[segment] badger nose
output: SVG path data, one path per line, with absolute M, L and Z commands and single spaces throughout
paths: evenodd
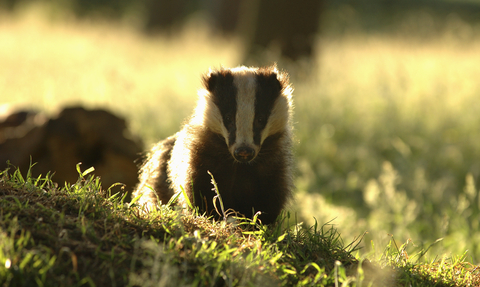
M 236 149 L 235 148 L 234 155 L 235 159 L 241 162 L 245 163 L 250 161 L 254 158 L 255 154 L 255 150 L 249 147 L 240 147 Z

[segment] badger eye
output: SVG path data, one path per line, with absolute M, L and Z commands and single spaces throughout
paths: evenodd
M 256 119 L 256 124 L 259 125 L 263 125 L 265 122 L 265 117 L 263 116 L 258 116 Z
M 224 125 L 228 128 L 233 122 L 233 116 L 230 114 L 228 114 L 224 116 Z

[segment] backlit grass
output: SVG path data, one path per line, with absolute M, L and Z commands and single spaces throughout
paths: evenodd
M 298 145 L 297 150 L 299 177 L 297 183 L 303 203 L 301 210 L 309 209 L 304 214 L 314 214 L 323 221 L 336 216 L 339 229 L 353 237 L 363 229 L 369 232 L 367 238 L 388 239 L 388 234 L 393 234 L 403 242 L 410 238 L 416 245 L 424 247 L 440 238 L 444 240 L 432 247 L 432 254 L 445 253 L 461 254 L 468 248 L 467 257 L 478 263 L 480 259 L 478 244 L 480 238 L 479 225 L 480 198 L 477 187 L 480 170 L 478 159 L 480 155 L 478 128 L 480 121 L 478 97 L 480 87 L 476 79 L 480 74 L 480 69 L 473 63 L 479 60 L 479 43 L 462 43 L 446 38 L 423 42 L 365 36 L 325 40 L 319 60 L 320 71 L 310 80 L 296 89 L 296 113 Z
M 361 238 L 357 238 L 349 244 L 345 244 L 336 229 L 328 224 L 307 227 L 297 223 L 287 214 L 283 214 L 274 226 L 266 226 L 250 221 L 237 222 L 213 221 L 193 212 L 179 210 L 165 204 L 157 210 L 146 213 L 138 205 L 125 203 L 118 195 L 110 196 L 108 191 L 101 189 L 100 180 L 92 174 L 93 168 L 82 172 L 78 164 L 79 178 L 77 182 L 60 187 L 47 177 L 32 177 L 28 171 L 26 175 L 15 169 L 6 170 L 0 173 L 0 284 L 7 286 L 196 286 L 465 286 L 473 286 L 480 283 L 479 272 L 476 267 L 464 262 L 464 258 L 435 260 L 427 264 L 416 264 L 407 256 L 407 243 L 398 248 L 392 240 L 378 259 L 359 260 L 353 256 L 359 245 Z
M 147 213 L 134 204 L 124 203 L 122 199 L 101 189 L 99 179 L 91 175 L 92 170 L 81 172 L 78 165 L 79 181 L 61 188 L 47 177 L 32 178 L 28 173 L 25 177 L 19 170 L 3 171 L 0 175 L 0 239 L 0 284 L 7 286 L 159 286 L 259 286 L 307 286 L 315 283 L 321 286 L 340 280 L 355 281 L 357 259 L 351 255 L 357 245 L 344 246 L 336 230 L 328 226 L 305 228 L 294 226 L 286 229 L 281 225 L 292 226 L 288 215 L 284 215 L 278 225 L 270 228 L 247 221 L 242 224 L 212 221 L 200 215 L 163 206 L 158 210 Z M 345 272 L 345 267 L 353 268 L 353 274 L 337 274 L 339 268 Z

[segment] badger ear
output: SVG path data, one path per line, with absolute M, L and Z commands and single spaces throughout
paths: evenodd
M 218 79 L 219 76 L 217 72 L 214 72 L 210 71 L 210 72 L 205 75 L 204 74 L 203 80 L 204 86 L 208 91 L 213 92 L 217 83 Z
M 278 83 L 279 86 L 281 91 L 285 91 L 291 89 L 293 89 L 292 88 L 289 82 L 289 75 L 285 72 L 274 71 L 276 73 L 271 75 L 275 75 L 275 78 Z M 291 94 L 291 91 L 290 92 Z
M 266 79 L 269 84 L 272 87 L 276 87 L 274 88 L 278 90 L 279 93 L 283 88 L 283 84 L 279 78 L 279 76 L 277 73 L 273 72 L 269 74 Z
M 273 65 L 260 68 L 259 67 L 258 74 L 263 75 L 267 83 L 272 87 L 276 87 L 279 91 L 284 89 L 288 84 L 288 75 L 279 71 L 275 62 Z

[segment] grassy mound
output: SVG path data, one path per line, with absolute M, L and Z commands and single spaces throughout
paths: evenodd
M 92 169 L 82 172 L 78 165 L 79 179 L 75 184 L 60 187 L 50 180 L 50 176 L 33 178 L 28 174 L 23 177 L 19 170 L 2 172 L 0 182 L 0 283 L 4 286 L 254 286 L 379 286 L 473 286 L 480 283 L 480 270 L 463 261 L 462 256 L 455 260 L 440 259 L 426 264 L 414 264 L 414 258 L 409 258 L 406 249 L 408 244 L 396 248 L 394 241 L 387 247 L 380 258 L 359 259 L 354 256 L 361 239 L 345 245 L 336 229 L 327 224 L 323 225 L 304 226 L 293 221 L 289 214 L 282 215 L 275 225 L 269 226 L 250 220 L 231 222 L 222 221 L 216 222 L 190 211 L 179 210 L 167 205 L 149 213 L 134 204 L 125 203 L 119 195 L 110 196 L 109 191 L 100 189 L 100 180 L 90 173 Z

